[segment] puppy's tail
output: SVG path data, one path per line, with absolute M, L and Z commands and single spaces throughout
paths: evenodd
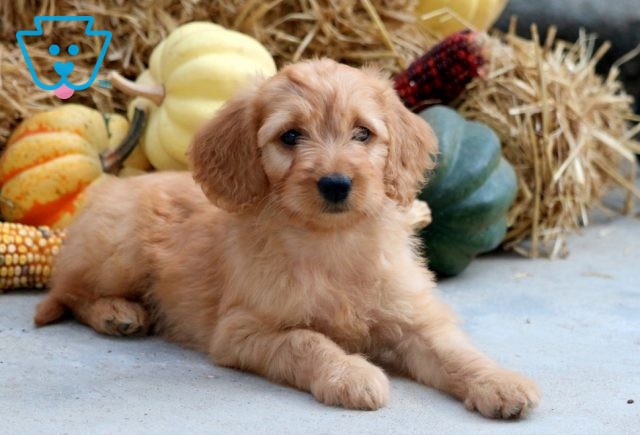
M 37 326 L 43 326 L 59 320 L 66 312 L 66 308 L 64 304 L 53 296 L 47 296 L 44 300 L 39 303 L 36 309 L 36 313 L 34 317 L 34 321 Z

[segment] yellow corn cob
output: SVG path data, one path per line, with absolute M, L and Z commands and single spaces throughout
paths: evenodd
M 45 287 L 50 276 L 53 258 L 60 250 L 64 237 L 64 232 L 43 226 L 37 227 L 13 223 L 0 222 L 0 292 L 11 289 L 24 288 L 40 288 Z

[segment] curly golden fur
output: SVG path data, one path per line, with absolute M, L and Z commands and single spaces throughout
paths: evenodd
M 521 416 L 538 403 L 538 388 L 523 376 L 502 369 L 468 343 L 451 311 L 434 295 L 434 280 L 417 253 L 414 239 L 406 219 L 406 207 L 414 198 L 438 148 L 430 126 L 404 108 L 387 80 L 368 70 L 357 70 L 325 59 L 291 65 L 233 97 L 197 135 L 190 151 L 194 179 L 188 173 L 160 173 L 99 183 L 91 188 L 88 203 L 71 227 L 54 269 L 50 293 L 37 309 L 35 321 L 39 326 L 57 320 L 66 311 L 101 333 L 119 335 L 145 334 L 150 328 L 167 338 L 209 354 L 217 364 L 251 371 L 312 393 L 321 403 L 360 409 L 378 409 L 387 403 L 390 385 L 381 365 L 455 396 L 487 417 L 506 418 Z M 330 173 L 346 174 L 352 185 L 345 202 L 331 205 L 319 192 L 318 180 Z M 291 129 L 301 132 L 295 147 L 282 143 L 281 134 Z M 365 127 L 371 134 L 358 139 L 355 133 Z

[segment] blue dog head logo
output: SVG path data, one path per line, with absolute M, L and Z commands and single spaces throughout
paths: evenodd
M 31 75 L 36 85 L 42 89 L 47 90 L 53 90 L 55 95 L 62 99 L 68 99 L 75 91 L 87 89 L 95 80 L 111 40 L 111 32 L 104 30 L 91 30 L 94 23 L 94 18 L 89 16 L 36 16 L 34 19 L 36 30 L 21 30 L 16 33 L 16 37 L 20 48 Z M 86 36 L 96 36 L 104 39 L 98 58 L 97 58 L 91 75 L 88 80 L 83 83 L 76 84 L 69 82 L 69 76 L 74 69 L 74 63 L 70 61 L 56 61 L 54 64 L 54 70 L 60 78 L 55 84 L 45 84 L 38 75 L 34 67 L 25 44 L 24 36 L 43 36 L 42 23 L 48 21 L 52 22 L 61 21 L 71 21 L 86 22 L 85 33 Z M 55 43 L 49 46 L 48 50 L 50 55 L 54 58 L 63 53 L 61 46 Z M 73 57 L 79 54 L 80 49 L 77 44 L 72 44 L 66 47 L 66 52 Z

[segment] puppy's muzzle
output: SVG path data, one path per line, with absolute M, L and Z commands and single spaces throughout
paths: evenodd
M 331 173 L 319 179 L 317 186 L 320 193 L 327 202 L 334 204 L 338 204 L 344 202 L 348 197 L 351 190 L 352 182 L 351 178 L 344 174 L 340 173 Z

